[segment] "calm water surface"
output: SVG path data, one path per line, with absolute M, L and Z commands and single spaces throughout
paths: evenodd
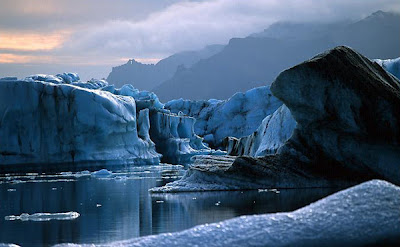
M 0 243 L 14 243 L 23 246 L 47 246 L 59 243 L 105 243 L 153 234 L 178 231 L 192 227 L 199 224 L 216 222 L 242 215 L 289 211 L 299 208 L 334 192 L 332 189 L 281 190 L 277 193 L 273 191 L 262 192 L 256 191 L 216 192 L 193 193 L 151 194 L 147 191 L 153 187 L 162 185 L 181 177 L 185 171 L 182 166 L 159 165 L 161 166 L 145 166 L 116 170 L 109 176 L 100 176 L 96 177 L 92 175 L 66 172 L 53 175 L 41 174 L 0 175 Z M 60 213 L 62 212 L 78 212 L 80 217 L 70 220 L 30 221 L 6 220 L 6 216 L 15 215 L 41 213 Z

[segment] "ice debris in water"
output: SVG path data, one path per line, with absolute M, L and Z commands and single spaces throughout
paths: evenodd
M 112 176 L 112 172 L 106 169 L 101 169 L 101 170 L 93 172 L 92 175 L 92 176 L 99 177 L 108 177 Z
M 5 220 L 12 221 L 16 220 L 27 221 L 40 221 L 61 220 L 73 220 L 79 217 L 81 215 L 77 212 L 68 212 L 64 213 L 39 213 L 31 214 L 24 213 L 19 216 L 12 215 L 8 216 L 5 216 Z

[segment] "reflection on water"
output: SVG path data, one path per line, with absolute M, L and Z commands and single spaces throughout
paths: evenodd
M 85 172 L 77 175 L 69 173 L 54 175 L 31 174 L 10 178 L 0 177 L 0 242 L 16 243 L 25 246 L 39 246 L 70 242 L 75 243 L 103 243 L 153 234 L 183 230 L 199 224 L 219 221 L 241 215 L 285 211 L 291 211 L 334 192 L 330 189 L 282 190 L 278 193 L 271 191 L 266 192 L 252 191 L 163 194 L 149 194 L 148 189 L 176 179 L 183 174 L 183 168 L 167 166 L 138 167 L 128 170 L 118 171 L 104 178 L 91 176 Z M 62 213 L 64 212 L 78 212 L 81 216 L 72 220 L 28 221 L 9 221 L 4 218 L 11 215 L 42 213 Z

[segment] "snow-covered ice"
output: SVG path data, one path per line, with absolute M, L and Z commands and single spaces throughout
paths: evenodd
M 400 244 L 400 188 L 383 180 L 372 180 L 336 193 L 300 209 L 291 212 L 249 216 L 244 216 L 216 223 L 201 225 L 181 232 L 161 234 L 106 244 L 101 246 L 206 246 L 210 247 L 225 246 L 351 246 L 384 245 L 391 244 L 392 246 Z M 81 246 L 70 244 L 63 244 L 59 246 Z
M 173 100 L 165 104 L 165 108 L 170 110 L 174 113 L 182 112 L 184 114 L 196 118 L 196 122 L 194 128 L 195 133 L 203 137 L 205 141 L 213 145 L 219 146 L 224 138 L 230 136 L 238 138 L 249 135 L 255 131 L 265 117 L 273 113 L 282 103 L 271 94 L 269 87 L 265 86 L 252 89 L 244 93 L 237 93 L 227 100 L 215 100 L 215 99 L 196 101 L 186 100 L 181 99 Z
M 67 212 L 65 213 L 36 213 L 32 214 L 22 213 L 21 215 L 17 216 L 13 215 L 7 216 L 6 215 L 4 219 L 8 221 L 20 220 L 23 221 L 40 221 L 61 220 L 73 220 L 79 217 L 81 215 L 77 212 Z

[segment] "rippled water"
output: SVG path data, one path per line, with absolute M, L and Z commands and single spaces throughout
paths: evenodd
M 25 246 L 45 246 L 61 243 L 104 243 L 147 235 L 184 230 L 199 224 L 216 222 L 242 215 L 286 211 L 291 211 L 334 192 L 332 189 L 310 189 L 298 190 L 264 191 L 241 191 L 167 194 L 149 194 L 147 189 L 162 185 L 183 175 L 184 169 L 180 166 L 161 165 L 137 167 L 115 171 L 111 174 L 104 173 L 94 176 L 87 172 L 73 173 L 69 172 L 50 175 L 40 174 L 0 175 L 0 243 L 13 243 Z M 68 218 L 68 214 L 57 214 L 69 212 L 74 217 Z M 41 220 L 28 220 L 32 216 Z M 44 215 L 40 213 L 50 213 Z

